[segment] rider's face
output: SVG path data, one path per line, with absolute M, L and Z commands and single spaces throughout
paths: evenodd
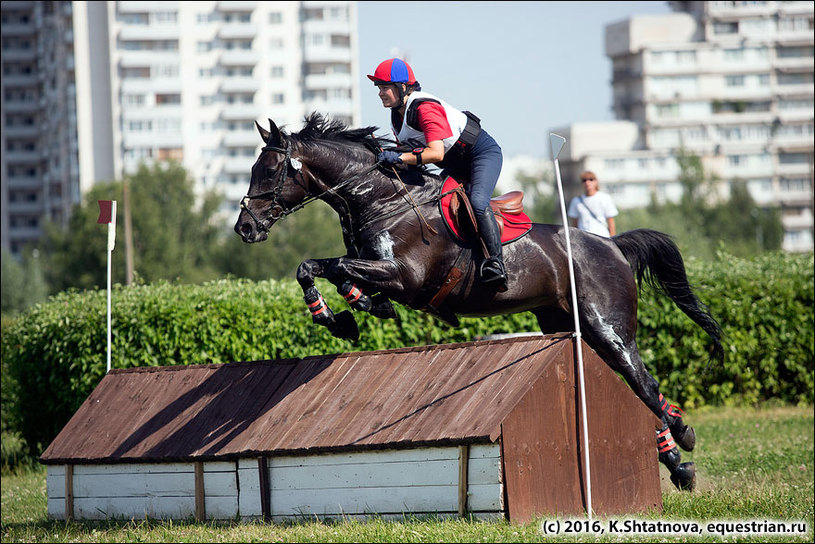
M 389 84 L 385 85 L 377 85 L 379 98 L 382 101 L 383 107 L 391 108 L 399 105 L 399 98 L 397 89 L 395 84 Z

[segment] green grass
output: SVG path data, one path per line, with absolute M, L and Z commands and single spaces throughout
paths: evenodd
M 690 454 L 683 454 L 683 460 L 694 460 L 698 466 L 698 488 L 694 493 L 678 492 L 671 487 L 666 469 L 661 467 L 664 513 L 639 516 L 638 520 L 670 522 L 759 521 L 765 520 L 807 523 L 808 534 L 782 536 L 730 534 L 726 536 L 677 534 L 604 535 L 596 537 L 589 534 L 551 536 L 542 534 L 540 521 L 518 526 L 498 521 L 487 522 L 455 519 L 407 518 L 401 521 L 343 521 L 334 523 L 317 521 L 281 524 L 247 523 L 204 523 L 169 521 L 60 522 L 46 519 L 45 468 L 4 473 L 2 477 L 2 542 L 545 542 L 550 541 L 583 542 L 655 541 L 668 542 L 813 542 L 814 466 L 813 407 L 767 407 L 761 409 L 731 408 L 707 409 L 689 415 L 687 419 L 697 430 L 697 448 Z M 599 518 L 604 525 L 609 521 Z

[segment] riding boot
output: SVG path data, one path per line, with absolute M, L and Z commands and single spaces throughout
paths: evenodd
M 507 278 L 502 256 L 502 248 L 499 229 L 491 208 L 487 206 L 482 214 L 476 213 L 476 220 L 480 236 L 487 250 L 489 257 L 483 261 L 480 268 L 481 280 L 484 284 L 493 288 L 500 292 L 507 291 Z

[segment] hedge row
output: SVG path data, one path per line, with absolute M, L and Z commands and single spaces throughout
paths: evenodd
M 703 332 L 666 299 L 646 289 L 641 294 L 639 343 L 644 362 L 659 381 L 664 395 L 687 408 L 707 404 L 751 404 L 771 397 L 789 403 L 813 403 L 813 257 L 774 254 L 747 261 L 721 254 L 714 263 L 688 262 L 688 273 L 699 294 L 724 327 L 725 365 L 708 365 L 708 341 Z M 399 320 L 379 320 L 363 313 L 355 313 L 362 338 L 355 344 L 335 338 L 324 328 L 312 324 L 295 281 L 253 281 L 229 279 L 196 286 L 161 283 L 113 289 L 113 368 L 260 360 L 474 340 L 487 335 L 538 330 L 531 313 L 463 320 L 459 328 L 452 328 L 424 314 L 397 305 Z M 50 442 L 106 373 L 106 291 L 66 292 L 31 310 L 3 330 L 4 418 L 11 429 L 18 432 L 39 451 Z M 319 282 L 327 301 L 337 312 L 348 308 L 328 283 Z

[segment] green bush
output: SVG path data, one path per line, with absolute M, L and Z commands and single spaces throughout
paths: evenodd
M 638 339 L 643 359 L 660 384 L 665 397 L 689 407 L 705 404 L 750 404 L 772 397 L 788 403 L 813 403 L 813 257 L 773 254 L 747 261 L 723 255 L 711 263 L 689 261 L 688 272 L 700 295 L 724 327 L 725 365 L 708 365 L 706 335 L 668 300 L 645 289 L 640 299 Z M 116 286 L 113 293 L 112 364 L 114 368 L 259 360 L 465 341 L 493 334 L 538 330 L 535 318 L 529 313 L 463 320 L 459 328 L 452 328 L 427 315 L 397 305 L 399 320 L 379 320 L 363 313 L 355 313 L 361 336 L 357 344 L 333 338 L 325 328 L 313 325 L 296 281 L 254 281 L 229 279 L 197 286 L 162 283 L 129 287 Z M 50 442 L 103 377 L 106 365 L 106 291 L 64 292 L 37 306 L 4 327 L 2 351 L 4 376 L 4 407 L 14 411 L 4 416 L 38 452 Z M 328 303 L 337 312 L 347 308 L 328 282 L 318 281 Z M 6 380 L 13 382 L 14 399 L 5 398 Z

